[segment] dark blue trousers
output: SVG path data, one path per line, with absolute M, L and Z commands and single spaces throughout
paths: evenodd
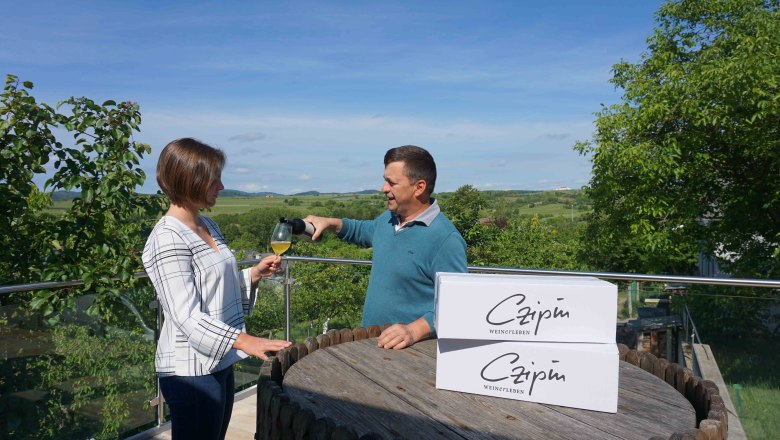
M 232 366 L 224 370 L 205 376 L 169 376 L 160 378 L 160 385 L 162 393 L 170 409 L 172 440 L 180 440 L 200 439 L 207 440 L 224 440 L 231 416 L 234 399 L 234 374 Z

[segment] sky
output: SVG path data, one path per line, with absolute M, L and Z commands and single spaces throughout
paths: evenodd
M 214 1 L 71 1 L 6 2 L 0 15 L 0 71 L 34 83 L 33 97 L 50 105 L 70 97 L 139 102 L 143 123 L 133 140 L 151 145 L 152 151 L 140 163 L 148 176 L 140 192 L 156 193 L 155 166 L 161 149 L 173 139 L 192 136 L 225 152 L 228 160 L 222 175 L 225 188 L 251 192 L 273 192 L 287 195 L 305 191 L 344 192 L 379 189 L 383 182 L 383 154 L 390 148 L 411 143 L 429 150 L 438 167 L 437 192 L 451 192 L 466 184 L 481 190 L 547 190 L 561 187 L 580 188 L 590 180 L 590 161 L 573 150 L 574 142 L 591 140 L 597 112 L 604 106 L 620 102 L 622 92 L 609 83 L 614 63 L 639 61 L 653 30 L 660 0 L 534 1 Z

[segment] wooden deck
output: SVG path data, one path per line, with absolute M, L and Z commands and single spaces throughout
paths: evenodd
M 226 437 L 229 440 L 254 440 L 254 436 L 256 428 L 257 400 L 256 395 L 256 385 L 250 388 L 242 391 L 237 394 L 230 423 Z M 160 427 L 149 430 L 131 437 L 125 440 L 171 440 L 170 424 L 166 423 Z

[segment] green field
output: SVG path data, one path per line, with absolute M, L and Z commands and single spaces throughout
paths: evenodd
M 485 218 L 491 216 L 500 205 L 513 217 L 537 215 L 543 218 L 552 217 L 562 217 L 579 220 L 582 215 L 590 212 L 590 207 L 585 200 L 581 190 L 562 191 L 530 192 L 520 193 L 513 191 L 491 191 L 483 193 L 487 201 L 482 213 Z M 368 194 L 347 193 L 345 194 L 328 194 L 287 196 L 283 195 L 273 196 L 227 196 L 219 197 L 216 204 L 210 211 L 210 215 L 231 214 L 242 214 L 258 208 L 269 207 L 295 207 L 307 212 L 314 212 L 321 208 L 335 207 L 357 202 L 369 203 L 384 207 L 385 197 L 382 193 Z M 61 216 L 71 205 L 72 201 L 55 201 L 48 212 Z M 441 193 L 434 195 L 445 201 L 455 193 Z
M 314 208 L 342 203 L 361 201 L 384 200 L 384 196 L 378 195 L 350 194 L 323 194 L 319 195 L 287 196 L 276 196 L 272 197 L 256 196 L 219 197 L 216 204 L 211 210 L 211 215 L 228 214 L 241 214 L 258 208 L 267 207 L 295 207 L 307 210 Z

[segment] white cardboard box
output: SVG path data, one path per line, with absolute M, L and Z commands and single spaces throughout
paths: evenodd
M 613 284 L 591 277 L 438 273 L 436 283 L 435 315 L 434 324 L 439 338 L 487 340 L 615 343 L 615 325 L 617 313 L 617 287 Z
M 619 369 L 619 356 L 616 344 L 549 343 L 535 342 L 504 342 L 438 339 L 437 347 L 436 388 L 541 403 L 613 413 L 617 412 Z

